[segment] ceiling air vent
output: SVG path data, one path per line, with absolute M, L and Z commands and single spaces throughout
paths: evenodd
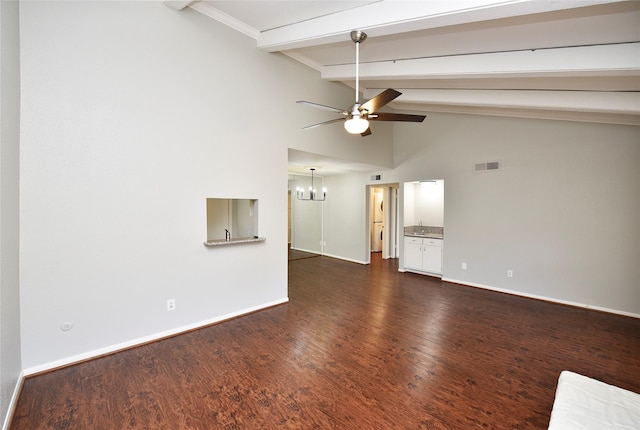
M 474 172 L 478 172 L 499 171 L 501 168 L 501 163 L 498 161 L 494 161 L 492 162 L 488 162 L 478 163 L 474 164 Z

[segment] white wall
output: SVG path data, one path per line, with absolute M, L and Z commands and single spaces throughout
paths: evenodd
M 415 183 L 406 183 L 401 187 L 403 191 L 402 192 L 403 200 L 404 204 L 402 205 L 403 211 L 403 216 L 401 219 L 404 226 L 409 226 L 418 225 L 419 221 L 416 219 L 415 202 L 416 195 L 415 188 Z
M 327 243 L 324 250 L 326 255 L 334 256 L 361 263 L 368 263 L 371 258 L 367 254 L 368 245 L 370 241 L 370 230 L 369 217 L 370 201 L 366 186 L 367 174 L 349 174 L 347 175 L 330 176 L 326 178 L 327 186 L 330 192 L 325 203 L 325 215 L 324 236 Z
M 398 182 L 398 177 L 396 172 L 392 170 L 384 171 L 382 181 L 372 181 L 371 176 L 382 172 L 355 173 L 340 175 L 331 175 L 326 177 L 326 182 L 329 193 L 324 206 L 324 239 L 327 243 L 324 249 L 324 254 L 364 264 L 370 262 L 370 256 L 368 252 L 370 241 L 370 205 L 371 192 L 369 188 L 380 187 Z
M 395 169 L 358 175 L 330 176 L 327 182 L 333 191 L 325 204 L 324 229 L 326 254 L 360 262 L 369 261 L 365 253 L 368 236 L 362 229 L 366 224 L 367 208 L 363 190 L 371 184 L 370 175 L 381 173 L 387 182 L 408 182 L 422 179 L 443 178 L 445 239 L 443 278 L 451 281 L 636 316 L 640 315 L 640 291 L 637 286 L 640 269 L 636 261 L 640 253 L 640 224 L 637 220 L 640 207 L 640 127 L 572 122 L 443 114 L 430 114 L 425 127 L 409 127 L 399 124 L 394 129 Z M 497 172 L 473 173 L 473 163 L 501 160 L 503 169 Z M 467 262 L 468 270 L 461 270 L 461 262 Z M 506 277 L 507 270 L 513 270 L 514 277 Z M 401 200 L 407 198 L 401 186 Z M 402 204 L 401 217 L 405 216 Z
M 440 180 L 436 180 L 433 182 L 425 182 L 414 185 L 415 216 L 414 217 L 417 223 L 422 222 L 423 226 L 444 227 L 444 181 Z
M 19 21 L 19 3 L 2 1 L 0 5 L 0 426 L 7 419 L 7 415 L 17 392 L 21 368 L 19 278 L 19 141 L 20 102 Z
M 344 151 L 344 157 L 356 157 L 361 143 L 329 128 L 313 134 L 300 129 L 309 119 L 295 100 L 305 98 L 323 103 L 323 97 L 349 100 L 352 90 L 340 84 L 321 82 L 318 73 L 284 56 L 259 52 L 254 41 L 190 9 L 179 13 L 156 2 L 51 2 L 23 2 L 20 7 L 23 115 L 22 119 L 21 224 L 21 315 L 23 368 L 29 373 L 240 312 L 287 300 L 286 228 L 287 146 L 304 149 L 323 142 L 327 154 Z M 201 245 L 206 238 L 206 197 L 260 199 L 259 234 L 267 238 L 265 243 L 209 249 Z M 391 148 L 364 156 L 366 162 L 391 163 Z M 166 299 L 176 298 L 176 311 L 166 312 Z M 59 328 L 67 321 L 74 325 L 68 332 Z M 374 148 L 384 143 L 375 139 L 368 140 Z
M 404 226 L 412 226 L 422 224 L 423 226 L 444 227 L 444 181 L 440 180 L 433 180 L 429 179 L 430 182 L 426 182 L 418 183 L 412 182 L 404 184 L 404 218 L 403 222 Z
M 640 192 L 640 127 L 461 115 L 431 114 L 427 121 L 429 126 L 419 130 L 397 125 L 394 133 L 395 157 L 402 183 L 427 178 L 445 178 L 445 237 L 443 278 L 452 280 L 612 310 L 623 313 L 640 314 L 640 291 L 637 287 L 640 270 L 637 260 L 640 253 Z M 472 173 L 473 162 L 502 161 L 503 170 L 491 173 Z M 508 269 L 515 271 L 512 279 L 505 276 Z M 468 271 L 461 270 L 461 262 L 468 263 Z
M 233 203 L 232 234 L 237 237 L 251 237 L 257 234 L 256 228 L 259 220 L 259 202 L 256 200 L 242 199 L 240 200 L 234 200 Z
M 323 236 L 323 202 L 319 201 L 314 201 L 298 200 L 296 196 L 296 191 L 300 186 L 304 191 L 304 198 L 309 198 L 309 188 L 311 185 L 311 176 L 294 174 L 289 176 L 289 188 L 291 191 L 291 208 L 292 226 L 291 247 L 294 249 L 321 254 L 323 250 L 321 243 Z M 314 177 L 314 187 L 316 190 L 319 199 L 323 185 L 323 177 L 318 175 Z
M 207 221 L 207 240 L 217 240 L 226 238 L 226 230 L 229 230 L 232 223 L 230 216 L 230 204 L 233 200 L 228 199 L 208 198 L 206 199 Z

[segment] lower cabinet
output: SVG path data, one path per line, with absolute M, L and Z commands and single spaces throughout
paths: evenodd
M 406 269 L 436 274 L 442 274 L 442 246 L 443 240 L 439 239 L 421 238 L 405 236 L 404 245 L 404 265 Z

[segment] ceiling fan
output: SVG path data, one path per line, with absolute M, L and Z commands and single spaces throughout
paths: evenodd
M 323 109 L 342 114 L 344 118 L 338 118 L 305 127 L 302 129 L 308 129 L 340 121 L 344 121 L 344 126 L 347 131 L 352 134 L 361 134 L 363 137 L 371 134 L 371 130 L 369 125 L 369 121 L 392 121 L 421 122 L 425 119 L 426 115 L 419 115 L 377 112 L 377 110 L 381 108 L 402 94 L 394 89 L 388 89 L 362 104 L 359 101 L 359 44 L 364 41 L 367 37 L 366 33 L 359 31 L 353 31 L 350 33 L 352 41 L 356 44 L 356 100 L 353 106 L 345 110 L 307 101 L 297 101 L 297 103 L 304 104 L 309 106 Z

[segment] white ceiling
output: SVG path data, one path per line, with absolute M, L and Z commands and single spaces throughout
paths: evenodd
M 393 88 L 403 93 L 388 107 L 415 112 L 450 112 L 640 125 L 640 1 L 572 0 L 557 1 L 535 0 L 432 0 L 414 1 L 392 0 L 364 1 L 207 1 L 168 0 L 166 4 L 177 9 L 190 7 L 256 39 L 257 48 L 270 52 L 281 52 L 319 71 L 323 79 L 342 82 L 355 88 L 355 47 L 349 36 L 351 30 L 364 30 L 369 37 L 360 45 L 360 89 L 366 101 L 387 88 Z
M 288 171 L 291 173 L 310 174 L 310 168 L 317 168 L 316 174 L 322 176 L 328 176 L 340 174 L 347 172 L 370 172 L 387 169 L 379 166 L 362 163 L 356 163 L 349 161 L 323 155 L 292 149 L 288 149 Z

